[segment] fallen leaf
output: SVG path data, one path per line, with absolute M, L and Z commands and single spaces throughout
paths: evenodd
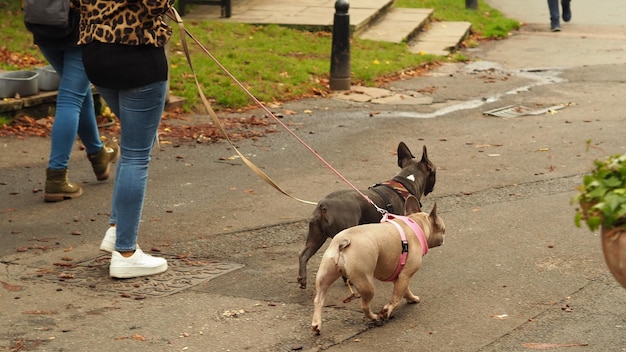
M 140 341 L 146 341 L 146 338 L 144 336 L 137 334 L 133 334 L 131 337 L 132 339 Z
M 47 311 L 37 310 L 34 310 L 30 311 L 26 311 L 22 312 L 22 314 L 35 315 L 51 315 L 58 314 L 54 311 Z
M 548 343 L 526 343 L 522 344 L 522 346 L 527 348 L 534 349 L 542 349 L 542 350 L 555 348 L 568 347 L 581 347 L 588 346 L 588 344 L 586 343 L 566 343 L 562 344 Z
M 10 292 L 17 292 L 22 290 L 24 288 L 21 286 L 13 285 L 0 281 L 4 289 Z

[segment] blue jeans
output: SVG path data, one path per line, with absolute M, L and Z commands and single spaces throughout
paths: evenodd
M 57 98 L 55 117 L 51 134 L 51 148 L 48 168 L 55 170 L 67 169 L 71 152 L 78 134 L 88 154 L 97 154 L 103 146 L 99 135 L 94 108 L 94 104 L 89 82 L 83 65 L 81 48 L 73 46 L 69 47 L 53 47 L 39 46 L 42 54 L 61 77 Z
M 551 26 L 553 29 L 560 26 L 560 15 L 559 0 L 547 0 L 550 14 Z M 570 4 L 571 0 L 560 0 L 563 11 L 563 18 L 566 22 L 570 20 L 571 16 Z
M 114 187 L 110 223 L 116 225 L 116 250 L 121 252 L 132 251 L 136 248 L 137 237 L 144 201 L 148 176 L 148 166 L 151 159 L 150 155 L 156 138 L 165 103 L 167 81 L 163 81 L 136 88 L 119 90 L 97 87 L 98 91 L 112 111 L 119 118 L 121 129 L 120 158 L 118 162 Z

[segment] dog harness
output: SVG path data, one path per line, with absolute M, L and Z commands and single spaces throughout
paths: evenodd
M 389 213 L 394 213 L 395 211 L 392 206 L 391 201 L 387 199 L 383 193 L 377 190 L 376 187 L 385 187 L 391 190 L 403 200 L 403 202 L 411 195 L 417 197 L 421 208 L 421 201 L 419 201 L 420 196 L 415 194 L 411 193 L 405 185 L 401 182 L 395 178 L 394 179 L 379 183 L 373 185 L 369 188 L 375 192 L 383 199 L 384 205 L 386 209 Z
M 404 231 L 402 228 L 394 219 L 401 220 L 410 227 L 418 239 L 422 248 L 422 256 L 426 255 L 428 251 L 428 247 L 424 232 L 414 220 L 408 217 L 395 215 L 388 213 L 386 213 L 381 220 L 381 223 L 388 222 L 392 223 L 399 231 L 402 241 L 402 252 L 396 269 L 392 275 L 387 279 L 381 281 L 387 281 L 387 282 L 396 280 L 401 271 L 406 263 L 408 255 L 408 242 Z

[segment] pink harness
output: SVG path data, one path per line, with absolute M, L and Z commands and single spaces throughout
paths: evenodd
M 392 223 L 399 231 L 402 241 L 402 252 L 397 266 L 392 276 L 387 279 L 382 281 L 395 281 L 406 263 L 408 252 L 408 242 L 405 233 L 400 225 L 392 219 L 397 219 L 401 220 L 410 227 L 418 239 L 422 248 L 422 256 L 428 253 L 428 247 L 424 233 L 418 224 L 413 220 L 405 216 L 400 216 L 386 213 L 381 220 L 381 223 L 386 222 Z

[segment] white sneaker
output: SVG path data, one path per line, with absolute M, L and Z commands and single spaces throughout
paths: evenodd
M 100 250 L 105 251 L 110 253 L 114 251 L 115 250 L 116 234 L 116 227 L 112 226 L 107 229 L 107 230 L 103 239 L 100 245 Z
M 137 247 L 134 254 L 129 257 L 124 257 L 117 251 L 113 251 L 112 254 L 109 271 L 110 271 L 110 276 L 116 278 L 132 278 L 142 276 L 152 275 L 161 273 L 167 270 L 168 266 L 167 261 L 163 258 L 154 257 L 144 253 L 141 249 Z

